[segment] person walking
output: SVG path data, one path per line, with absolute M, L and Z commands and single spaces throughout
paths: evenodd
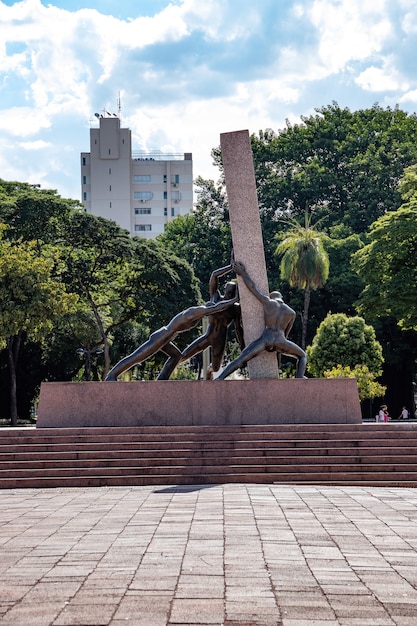
M 376 416 L 376 421 L 381 423 L 385 422 L 385 411 L 386 405 L 381 405 L 379 411 Z
M 388 412 L 387 405 L 384 404 L 380 406 L 380 409 L 378 415 L 378 421 L 383 423 L 387 423 L 389 420 L 389 416 Z
M 407 420 L 409 417 L 409 413 L 406 407 L 404 406 L 403 405 L 401 412 L 401 413 L 398 419 Z

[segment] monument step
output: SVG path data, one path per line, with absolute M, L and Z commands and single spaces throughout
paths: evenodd
M 35 447 L 17 446 L 3 450 L 0 444 L 0 465 L 14 462 L 18 464 L 33 462 L 59 461 L 75 463 L 96 460 L 100 461 L 117 459 L 126 461 L 140 459 L 146 462 L 177 458 L 192 459 L 208 459 L 212 461 L 221 458 L 229 459 L 234 458 L 251 458 L 260 461 L 288 458 L 288 462 L 299 459 L 318 458 L 320 463 L 332 458 L 339 459 L 341 463 L 350 458 L 361 459 L 364 463 L 368 458 L 374 463 L 378 463 L 378 458 L 393 462 L 393 457 L 415 459 L 417 444 L 413 446 L 405 439 L 402 444 L 390 441 L 381 446 L 369 445 L 363 442 L 359 445 L 353 441 L 350 445 L 344 442 L 343 447 L 329 442 L 320 442 L 314 446 L 306 444 L 289 447 L 266 443 L 261 446 L 251 447 L 229 444 L 214 446 L 207 442 L 188 447 L 172 444 L 168 447 L 158 448 L 157 443 L 153 449 L 144 449 L 139 446 L 106 445 L 99 448 L 94 445 L 73 446 L 49 445 L 45 448 L 41 446 Z
M 348 484 L 406 486 L 417 486 L 417 424 L 379 424 L 355 425 L 296 425 L 216 427 L 178 427 L 11 429 L 0 432 L 0 488 L 82 487 L 108 485 L 172 485 L 211 484 L 242 482 L 261 483 Z
M 158 476 L 163 474 L 183 476 L 194 475 L 204 473 L 208 478 L 212 475 L 217 474 L 229 477 L 235 474 L 245 473 L 246 475 L 264 473 L 281 477 L 281 482 L 284 476 L 292 476 L 299 477 L 307 474 L 326 477 L 333 475 L 338 476 L 356 474 L 375 474 L 389 476 L 395 474 L 396 478 L 417 476 L 417 469 L 414 463 L 392 463 L 368 464 L 359 462 L 341 464 L 336 462 L 323 464 L 301 462 L 296 464 L 247 462 L 236 463 L 234 458 L 232 463 L 191 463 L 186 459 L 182 462 L 169 462 L 158 465 L 154 463 L 140 464 L 101 463 L 75 464 L 70 466 L 59 464 L 32 464 L 27 468 L 7 466 L 0 470 L 0 481 L 17 477 L 37 479 L 37 477 L 54 478 L 73 476 L 81 472 L 89 476 L 116 475 L 131 474 L 136 473 L 139 477 L 143 474 Z M 227 479 L 220 482 L 228 482 Z
M 37 445 L 64 443 L 71 444 L 90 441 L 98 445 L 110 442 L 136 443 L 154 445 L 170 444 L 174 442 L 214 442 L 219 441 L 248 442 L 252 445 L 259 441 L 269 443 L 276 441 L 300 444 L 304 441 L 311 445 L 325 441 L 365 441 L 383 445 L 391 440 L 404 439 L 410 441 L 417 441 L 417 424 L 403 424 L 382 425 L 374 424 L 348 427 L 335 425 L 318 429 L 307 426 L 245 427 L 238 426 L 233 428 L 219 427 L 212 429 L 205 427 L 191 427 L 184 429 L 177 427 L 166 427 L 138 429 L 133 428 L 124 432 L 118 432 L 119 429 L 85 429 L 75 433 L 70 429 L 22 429 L 18 431 L 14 429 L 0 431 L 0 446 L 22 444 Z
M 219 449 L 206 449 L 185 450 L 176 448 L 169 451 L 142 452 L 137 450 L 127 452 L 123 449 L 96 451 L 89 450 L 65 453 L 45 451 L 34 453 L 0 453 L 0 470 L 8 468 L 22 469 L 26 466 L 34 468 L 69 466 L 74 467 L 107 466 L 116 464 L 130 466 L 145 466 L 151 464 L 206 464 L 227 465 L 232 458 L 234 464 L 244 464 L 251 460 L 259 465 L 268 465 L 274 463 L 289 465 L 300 465 L 300 460 L 305 464 L 342 464 L 357 463 L 368 464 L 389 463 L 414 464 L 416 459 L 416 449 L 392 447 L 388 448 L 363 448 L 359 451 L 346 448 L 338 450 L 336 454 L 327 449 L 316 449 L 313 454 L 310 448 L 297 448 L 293 450 L 274 448 L 254 448 L 229 450 L 225 447 L 219 455 Z
M 203 486 L 232 483 L 277 484 L 331 485 L 338 486 L 407 487 L 413 488 L 417 487 L 417 474 L 396 475 L 375 473 L 337 474 L 322 474 L 314 475 L 309 472 L 304 474 L 283 475 L 261 472 L 263 473 L 237 473 L 229 475 L 220 474 L 180 475 L 171 474 L 149 475 L 103 475 L 94 477 L 87 475 L 82 476 L 23 478 L 16 477 L 9 479 L 6 484 L 2 479 L 0 486 L 4 489 L 11 489 L 80 488 L 111 486 L 123 486 L 128 487 L 153 486 L 157 487 L 186 485 Z
M 272 435 L 284 440 L 294 438 L 300 439 L 302 434 L 310 440 L 336 437 L 342 439 L 353 435 L 359 439 L 368 438 L 372 432 L 372 438 L 386 438 L 387 435 L 417 438 L 417 424 L 413 422 L 392 422 L 385 424 L 371 422 L 362 424 L 326 424 L 284 425 L 206 426 L 157 426 L 135 427 L 73 428 L 13 428 L 0 430 L 0 441 L 15 443 L 22 440 L 38 442 L 47 440 L 56 441 L 57 437 L 64 438 L 69 442 L 91 438 L 94 441 L 137 439 L 142 441 L 155 440 L 161 441 L 173 438 L 187 440 L 198 439 L 223 439 L 228 435 L 234 439 L 238 434 L 240 438 L 253 440 L 257 438 L 266 439 Z

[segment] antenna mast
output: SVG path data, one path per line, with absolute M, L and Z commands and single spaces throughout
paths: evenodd
M 118 116 L 120 120 L 121 118 L 121 99 L 120 92 L 119 90 L 118 99 Z

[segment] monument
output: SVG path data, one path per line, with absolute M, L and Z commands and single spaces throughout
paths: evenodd
M 301 379 L 305 365 L 304 352 L 300 349 L 288 353 L 299 358 L 299 378 L 279 380 L 277 352 L 289 348 L 286 336 L 290 328 L 290 322 L 286 320 L 283 329 L 278 323 L 283 315 L 291 315 L 279 292 L 269 293 L 250 139 L 248 130 L 221 134 L 221 145 L 229 207 L 236 270 L 245 344 L 256 348 L 248 361 L 249 380 L 196 380 L 192 381 L 166 380 L 123 382 L 42 383 L 39 401 L 37 427 L 165 426 L 283 424 L 345 424 L 362 422 L 356 379 Z M 207 303 L 202 307 L 194 307 L 179 314 L 166 326 L 152 334 L 148 341 L 113 367 L 110 380 L 116 380 L 119 374 L 157 349 L 163 349 L 169 357 L 179 360 L 178 350 L 172 340 L 178 333 L 193 327 L 203 317 L 214 311 L 222 311 L 236 300 L 229 300 L 222 303 Z M 269 324 L 275 335 L 271 340 Z M 278 321 L 278 307 L 281 315 Z
M 258 203 L 252 151 L 248 130 L 220 134 L 220 141 L 229 207 L 230 222 L 234 254 L 235 259 L 244 263 L 256 285 L 263 293 L 268 293 L 268 284 Z M 238 281 L 245 345 L 249 344 L 261 334 L 264 328 L 264 319 L 262 305 L 250 293 L 243 281 L 239 277 Z M 278 378 L 278 366 L 276 354 L 264 352 L 249 362 L 248 367 L 250 379 Z

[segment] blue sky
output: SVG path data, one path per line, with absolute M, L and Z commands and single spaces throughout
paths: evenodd
M 370 107 L 376 102 L 385 107 L 398 105 L 409 113 L 417 112 L 417 0 L 233 0 L 20 0 L 0 0 L 0 178 L 35 183 L 57 190 L 64 197 L 80 198 L 80 152 L 89 151 L 89 128 L 96 123 L 95 112 L 117 112 L 120 93 L 122 124 L 132 129 L 134 149 L 193 153 L 195 176 L 218 179 L 218 170 L 212 166 L 210 150 L 219 144 L 221 133 L 244 129 L 254 132 L 268 128 L 278 130 L 285 127 L 286 119 L 293 123 L 334 101 L 353 110 Z

